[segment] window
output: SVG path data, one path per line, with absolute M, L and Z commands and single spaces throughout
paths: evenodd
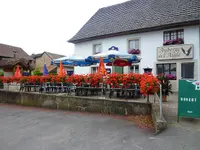
M 166 75 L 172 75 L 171 78 L 172 80 L 176 80 L 176 63 L 172 63 L 170 64 L 157 64 L 157 74 L 162 74 L 162 73 Z
M 170 41 L 168 40 L 173 41 L 169 44 L 184 44 L 184 30 L 182 29 L 178 30 L 168 31 L 164 31 L 163 40 L 165 44 L 166 41 Z M 179 40 L 182 39 L 181 41 Z
M 93 46 L 93 54 L 97 54 L 102 52 L 102 48 L 101 44 L 96 44 L 94 45 Z
M 187 63 L 182 63 L 181 66 L 181 78 L 184 79 L 194 79 L 194 62 L 189 62 Z
M 129 40 L 128 43 L 128 48 L 129 50 L 134 49 L 140 49 L 139 44 L 139 39 L 135 39 L 133 40 Z
M 169 40 L 175 40 L 179 38 L 182 38 L 183 40 L 184 36 L 184 30 L 182 29 L 180 30 L 166 31 L 164 33 L 164 41 Z
M 98 68 L 99 67 L 91 67 L 91 72 L 92 74 L 97 72 Z
M 132 65 L 134 66 L 130 66 L 129 69 L 130 69 L 129 72 L 132 73 L 139 73 L 139 65 Z

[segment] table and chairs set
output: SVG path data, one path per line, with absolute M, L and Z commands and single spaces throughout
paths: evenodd
M 123 85 L 119 85 L 119 87 L 112 87 L 111 85 L 101 84 L 97 87 L 93 87 L 89 85 L 83 85 L 79 86 L 69 83 L 61 83 L 63 82 L 55 83 L 47 82 L 42 84 L 38 83 L 35 84 L 31 83 L 24 83 L 20 85 L 20 92 L 30 92 L 49 93 L 67 93 L 68 95 L 83 96 L 102 96 L 110 98 L 116 97 L 117 98 L 127 99 L 130 98 L 135 99 L 140 98 L 140 89 L 138 84 L 132 84 L 131 86 L 127 87 L 123 87 Z

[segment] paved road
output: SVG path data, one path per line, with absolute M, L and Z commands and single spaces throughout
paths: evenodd
M 131 122 L 124 120 L 106 116 L 71 113 L 60 111 L 56 111 L 23 107 L 0 105 L 0 150 L 200 150 L 200 132 L 195 130 L 188 130 L 181 127 L 171 126 L 164 132 L 161 134 L 156 136 L 152 133 L 139 129 Z

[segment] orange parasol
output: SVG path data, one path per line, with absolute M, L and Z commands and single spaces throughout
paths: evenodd
M 17 65 L 16 70 L 14 74 L 14 77 L 18 78 L 22 76 L 20 70 L 19 65 Z
M 66 76 L 66 72 L 63 66 L 62 62 L 60 62 L 60 67 L 58 75 L 61 76 Z
M 102 57 L 100 57 L 100 60 L 98 70 L 97 72 L 101 74 L 106 75 L 107 74 L 104 63 Z

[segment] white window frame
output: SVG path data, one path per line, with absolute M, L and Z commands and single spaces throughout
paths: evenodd
M 138 40 L 139 41 L 139 45 L 138 48 L 134 48 L 136 49 L 140 49 L 141 48 L 140 44 L 141 46 L 141 38 L 131 38 L 127 40 L 128 46 L 128 50 L 130 50 L 130 41 L 134 41 Z
M 181 62 L 180 65 L 180 75 L 181 79 L 185 79 L 188 80 L 186 79 L 190 80 L 194 80 L 195 78 L 195 62 L 193 61 L 189 62 Z M 193 63 L 194 66 L 193 71 L 193 78 L 183 78 L 182 75 L 182 64 L 187 64 L 188 63 Z
M 95 43 L 97 44 L 93 44 L 93 54 L 97 54 L 102 52 L 102 44 L 100 43 Z M 96 51 L 95 47 L 98 46 L 99 46 L 100 44 L 101 48 L 100 52 L 96 52 Z
M 91 66 L 91 74 L 96 73 L 97 73 L 98 67 L 99 66 Z M 96 68 L 96 72 L 93 72 L 93 68 Z
M 130 70 L 128 72 L 131 73 L 140 73 L 140 64 L 134 64 L 131 66 L 130 65 L 128 69 Z M 138 72 L 135 72 L 135 66 L 138 66 Z M 133 71 L 130 71 L 132 70 L 131 67 L 133 67 Z

